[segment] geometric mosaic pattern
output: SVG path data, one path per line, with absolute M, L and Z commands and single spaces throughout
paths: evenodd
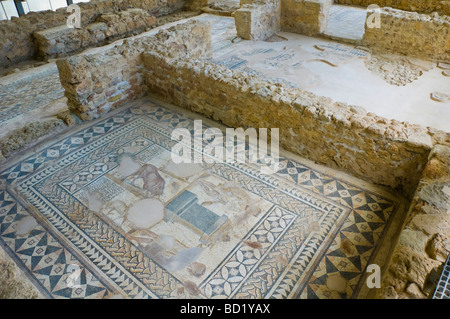
M 54 65 L 43 70 L 6 84 L 0 86 L 0 127 L 5 126 L 9 120 L 22 115 L 28 112 L 49 104 L 53 101 L 64 97 L 64 90 L 60 83 L 59 76 L 56 64 Z
M 328 175 L 289 158 L 282 158 L 278 171 L 271 175 L 261 174 L 260 164 L 236 163 L 189 164 L 178 167 L 171 162 L 170 151 L 176 142 L 171 139 L 173 129 L 179 127 L 194 129 L 193 120 L 178 112 L 145 99 L 106 117 L 83 125 L 3 169 L 0 173 L 0 243 L 46 298 L 102 298 L 115 294 L 133 298 L 349 298 L 356 296 L 364 283 L 361 279 L 391 221 L 399 208 L 399 203 L 378 193 Z M 151 198 L 166 206 L 181 194 L 190 194 L 198 208 L 196 218 L 202 219 L 198 212 L 207 212 L 209 216 L 224 216 L 221 223 L 203 233 L 182 219 L 165 219 L 150 227 L 138 227 L 130 222 L 130 207 L 141 200 Z M 120 175 L 124 155 L 134 164 L 155 166 L 165 183 L 162 194 L 152 195 L 145 191 L 143 184 Z M 337 274 L 346 280 L 345 290 L 335 291 L 328 286 L 327 277 Z M 26 234 L 18 232 L 21 220 L 31 216 L 38 224 Z M 202 265 L 200 273 L 193 273 L 193 265 Z

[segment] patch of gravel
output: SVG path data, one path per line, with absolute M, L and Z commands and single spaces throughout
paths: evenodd
M 50 133 L 57 128 L 61 126 L 65 126 L 64 121 L 60 119 L 53 119 L 43 122 L 37 122 L 31 123 L 19 129 L 15 130 L 0 140 L 0 154 L 6 158 L 10 156 L 10 155 L 23 149 L 28 145 L 39 138 Z
M 397 56 L 375 55 L 373 54 L 370 59 L 366 60 L 365 64 L 368 69 L 380 77 L 388 83 L 392 85 L 400 86 L 404 86 L 418 79 L 425 72 L 430 70 L 437 65 L 434 63 L 407 57 Z
M 37 299 L 42 297 L 38 291 L 25 276 L 18 267 L 5 253 L 1 247 L 0 250 L 0 299 Z

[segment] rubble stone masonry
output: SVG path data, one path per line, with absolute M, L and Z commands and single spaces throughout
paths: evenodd
M 334 102 L 330 99 L 296 89 L 290 89 L 278 84 L 271 84 L 255 76 L 242 73 L 200 60 L 187 61 L 170 59 L 153 51 L 149 51 L 143 54 L 145 69 L 145 80 L 150 90 L 166 101 L 202 114 L 231 127 L 280 128 L 280 142 L 282 147 L 302 156 L 326 165 L 344 170 L 364 179 L 402 191 L 406 194 L 410 194 L 414 191 L 433 145 L 438 141 L 450 142 L 446 133 L 434 132 L 416 125 L 386 119 L 367 112 L 360 107 Z
M 335 0 L 335 3 L 339 4 L 354 5 L 360 6 L 367 7 L 372 4 L 375 4 L 381 7 L 389 7 L 406 11 L 413 11 L 421 13 L 426 13 L 437 12 L 445 14 L 450 16 L 450 1 L 434 0 Z
M 404 298 L 430 298 L 433 294 L 444 264 L 450 251 L 450 148 L 442 145 L 436 145 L 431 152 L 410 206 L 404 227 L 400 234 L 399 239 L 382 282 L 382 286 L 378 293 L 378 297 L 391 299 Z
M 381 28 L 366 28 L 362 43 L 376 51 L 394 53 L 442 61 L 450 61 L 450 16 L 440 16 L 436 13 L 430 15 L 404 11 L 388 8 L 381 9 Z M 367 14 L 368 17 L 375 12 L 369 10 Z
M 34 41 L 33 33 L 60 26 L 65 25 L 68 17 L 71 13 L 67 13 L 66 8 L 61 8 L 55 11 L 51 11 L 31 12 L 23 16 L 9 20 L 0 21 L 0 68 L 5 68 L 13 65 L 19 62 L 35 58 L 37 54 L 37 45 Z M 183 8 L 185 4 L 185 0 L 97 0 L 85 3 L 79 3 L 81 11 L 82 28 L 93 22 L 102 14 L 113 13 L 125 10 L 131 8 L 136 8 L 146 10 L 150 15 L 157 16 L 168 14 Z
M 83 49 L 101 44 L 105 41 L 120 37 L 130 36 L 134 33 L 141 33 L 152 26 L 156 24 L 157 21 L 155 17 L 151 15 L 146 11 L 141 9 L 129 9 L 115 13 L 103 14 L 93 23 L 89 24 L 83 28 L 71 28 L 66 25 L 64 25 L 33 33 L 38 47 L 38 57 L 43 60 L 51 58 L 61 57 L 72 54 Z
M 264 40 L 281 30 L 280 13 L 281 8 L 279 0 L 255 1 L 243 0 L 241 3 L 241 8 L 234 12 L 237 35 L 242 38 L 248 40 Z

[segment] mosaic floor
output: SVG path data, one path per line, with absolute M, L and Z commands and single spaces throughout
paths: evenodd
M 103 298 L 118 295 L 128 298 L 358 298 L 366 287 L 363 278 L 367 265 L 377 261 L 381 243 L 393 231 L 393 220 L 402 213 L 401 199 L 395 195 L 334 171 L 310 163 L 287 153 L 282 153 L 280 166 L 276 173 L 267 175 L 261 173 L 262 164 L 242 163 L 211 163 L 175 164 L 171 159 L 171 149 L 177 142 L 170 139 L 173 129 L 183 127 L 193 131 L 193 120 L 188 113 L 147 98 L 136 102 L 99 120 L 79 126 L 28 154 L 0 168 L 0 244 L 46 298 Z M 204 127 L 220 127 L 204 119 Z M 193 152 L 200 153 L 198 146 Z
M 354 7 L 337 5 L 332 5 L 330 9 L 329 18 L 325 34 L 328 35 L 339 38 L 354 40 L 361 40 L 364 34 L 366 17 L 366 9 Z
M 0 78 L 0 137 L 17 128 L 23 127 L 25 123 L 33 122 L 46 117 L 51 117 L 58 113 L 67 109 L 66 102 L 64 96 L 64 90 L 60 83 L 57 67 L 55 63 L 49 63 L 49 64 L 26 71 Z
M 449 255 L 446 262 L 443 266 L 443 268 L 441 276 L 438 283 L 434 294 L 433 299 L 450 299 L 450 255 Z

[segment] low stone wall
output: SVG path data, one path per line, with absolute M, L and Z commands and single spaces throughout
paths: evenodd
M 90 24 L 83 28 L 70 28 L 66 25 L 35 32 L 34 35 L 38 49 L 38 57 L 41 59 L 46 59 L 66 56 L 82 49 L 98 45 L 114 38 L 130 36 L 134 33 L 138 34 L 143 32 L 148 28 L 156 24 L 156 18 L 150 15 L 147 11 L 140 9 L 129 9 L 117 13 L 103 14 L 95 22 Z
M 241 8 L 234 12 L 235 23 L 238 37 L 248 40 L 264 40 L 271 36 L 281 29 L 280 15 L 281 9 L 280 0 L 256 1 L 250 0 L 241 0 Z
M 437 12 L 445 14 L 450 16 L 450 1 L 434 0 L 407 0 L 409 1 L 401 0 L 335 0 L 334 2 L 338 4 L 356 5 L 359 6 L 367 7 L 372 4 L 375 4 L 381 7 L 391 7 L 397 9 L 408 11 L 412 11 L 422 13 L 428 13 Z
M 419 126 L 381 118 L 358 107 L 335 102 L 329 99 L 296 89 L 287 88 L 277 84 L 271 84 L 255 76 L 245 74 L 203 61 L 189 61 L 171 60 L 150 50 L 142 56 L 146 69 L 145 80 L 151 92 L 168 102 L 197 112 L 231 127 L 280 128 L 280 145 L 286 149 L 314 161 L 349 172 L 368 181 L 402 191 L 406 196 L 413 193 L 427 160 L 428 154 L 435 142 L 431 132 Z
M 442 61 L 450 61 L 450 17 L 446 16 L 420 14 L 387 8 L 381 9 L 381 28 L 368 28 L 366 24 L 365 33 L 362 40 L 362 44 L 371 48 L 377 52 L 383 52 L 394 53 Z M 367 16 L 370 16 L 376 11 L 368 10 Z
M 241 0 L 241 8 L 234 12 L 235 22 L 238 36 L 247 40 L 264 40 L 268 38 L 278 31 L 282 31 L 314 36 L 323 34 L 327 26 L 327 22 L 330 8 L 334 0 L 271 0 L 267 1 L 261 0 Z
M 60 76 L 70 110 L 84 120 L 89 120 L 129 100 L 143 95 L 148 90 L 160 96 L 168 102 L 198 112 L 232 127 L 253 127 L 280 128 L 281 146 L 300 155 L 331 167 L 342 169 L 371 182 L 397 189 L 408 195 L 413 193 L 427 160 L 428 153 L 442 134 L 418 126 L 379 117 L 358 107 L 336 102 L 301 90 L 288 88 L 278 84 L 269 83 L 253 75 L 249 75 L 204 61 L 211 56 L 210 24 L 194 20 L 159 31 L 155 30 L 123 41 L 118 41 L 116 45 L 97 49 L 57 61 Z M 448 139 L 444 133 L 442 140 Z
M 67 19 L 70 13 L 66 13 L 66 8 L 62 8 L 54 11 L 31 12 L 21 17 L 10 20 L 0 21 L 0 68 L 5 68 L 13 65 L 19 62 L 35 58 L 37 51 L 37 47 L 34 42 L 33 33 L 66 24 Z M 81 10 L 82 27 L 94 22 L 101 14 L 117 12 L 131 8 L 139 8 L 145 10 L 150 14 L 156 16 L 164 15 L 182 9 L 186 0 L 98 0 L 85 3 L 79 3 Z
M 311 36 L 315 36 L 321 34 L 325 31 L 327 24 L 329 10 L 334 0 L 281 0 L 281 25 L 283 31 L 297 33 Z
M 211 43 L 211 29 L 209 24 L 197 21 L 191 21 L 160 30 L 160 32 L 149 32 L 123 41 L 119 41 L 116 45 L 90 51 L 64 59 L 57 60 L 57 64 L 60 75 L 61 83 L 65 90 L 65 95 L 68 99 L 69 110 L 84 120 L 90 120 L 111 109 L 117 107 L 128 100 L 132 100 L 143 95 L 146 91 L 141 74 L 142 64 L 142 53 L 151 48 L 174 58 L 182 58 L 194 57 L 212 54 Z M 168 47 L 171 51 L 165 51 Z
M 450 148 L 442 145 L 436 145 L 431 152 L 426 166 L 424 170 L 410 207 L 404 228 L 400 234 L 399 241 L 392 256 L 386 273 L 383 277 L 382 286 L 377 297 L 384 298 L 429 298 L 433 295 L 437 282 L 442 271 L 442 267 L 450 251 Z

